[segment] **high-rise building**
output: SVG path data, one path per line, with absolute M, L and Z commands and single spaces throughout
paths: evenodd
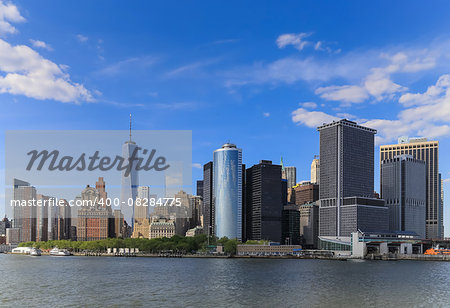
M 215 233 L 218 238 L 224 237 L 242 239 L 242 199 L 243 195 L 242 186 L 242 150 L 237 148 L 235 144 L 225 143 L 221 148 L 214 151 L 213 168 L 213 190 L 215 218 Z
M 388 211 L 382 200 L 373 199 L 374 187 L 374 137 L 376 130 L 358 125 L 354 122 L 346 120 L 340 120 L 317 127 L 320 134 L 320 187 L 319 196 L 320 200 L 319 219 L 319 232 L 320 236 L 350 237 L 351 233 L 358 230 L 365 231 L 386 231 L 388 227 Z
M 246 170 L 246 182 L 245 186 L 246 192 L 246 198 L 245 205 L 246 211 L 245 215 L 246 235 L 246 239 L 251 240 L 268 240 L 276 242 L 281 242 L 281 225 L 283 205 L 281 182 L 282 184 L 281 173 L 281 166 L 272 164 L 272 161 L 264 160 L 257 164 Z
M 300 217 L 299 206 L 293 204 L 283 206 L 282 217 L 282 239 L 281 244 L 290 245 L 301 245 L 300 230 Z
M 115 237 L 121 238 L 125 237 L 126 229 L 124 223 L 124 217 L 121 211 L 121 210 L 116 209 L 115 211 L 114 209 L 114 229 Z
M 287 187 L 288 189 L 291 188 L 296 185 L 296 167 L 290 166 L 286 166 L 288 167 L 283 167 L 282 178 L 287 180 Z
M 88 241 L 105 239 L 113 235 L 114 223 L 113 225 L 114 219 L 112 216 L 111 207 L 103 205 L 98 202 L 101 198 L 101 191 L 88 185 L 81 193 L 81 195 L 75 199 L 82 201 L 83 205 L 78 211 L 77 227 L 76 229 L 78 241 Z
M 405 154 L 411 155 L 416 159 L 421 160 L 426 162 L 426 197 L 427 201 L 426 210 L 426 238 L 443 238 L 443 210 L 440 196 L 441 192 L 441 183 L 439 180 L 439 141 L 429 141 L 425 138 L 416 138 L 400 137 L 398 144 L 392 145 L 382 145 L 380 148 L 381 153 L 380 157 L 380 161 L 391 159 L 397 156 Z
M 121 180 L 121 187 L 120 202 L 121 200 L 122 211 L 126 217 L 130 218 L 131 222 L 131 226 L 133 229 L 134 221 L 134 211 L 135 209 L 134 204 L 137 196 L 137 190 L 139 183 L 138 176 L 138 172 L 136 166 L 137 160 L 133 160 L 131 169 L 127 175 L 128 170 L 123 170 Z M 138 147 L 131 137 L 131 113 L 130 116 L 130 130 L 129 139 L 123 144 L 122 149 L 122 156 L 125 161 L 129 160 L 133 153 L 135 158 L 139 157 L 137 156 Z M 134 205 L 131 207 L 131 213 L 129 213 L 130 205 Z M 132 214 L 129 217 L 128 214 Z
M 203 204 L 202 197 L 197 195 L 198 196 L 193 196 L 189 195 L 189 200 L 192 213 L 192 216 L 190 222 L 190 228 L 194 228 L 200 226 L 202 226 L 203 218 L 203 214 L 202 212 L 203 208 Z
M 442 178 L 442 174 L 439 174 L 439 176 L 441 187 L 440 202 L 441 200 L 440 207 L 440 212 L 443 213 L 444 203 L 444 179 Z M 441 215 L 440 218 L 440 222 L 442 226 L 441 233 L 441 238 L 444 238 L 444 230 L 443 215 Z
M 300 231 L 301 243 L 303 247 L 313 249 L 318 249 L 319 221 L 319 209 L 318 202 L 311 202 L 299 206 L 300 218 Z
M 213 189 L 213 162 L 207 162 L 203 167 L 203 226 L 205 234 L 212 235 L 214 234 L 215 216 L 213 200 L 214 200 L 213 195 L 214 190 Z
M 6 236 L 6 229 L 11 227 L 11 223 L 6 216 L 0 221 L 0 236 Z
M 137 196 L 136 201 L 134 205 L 134 218 L 132 238 L 149 238 L 150 226 L 149 212 L 150 202 L 149 200 L 150 196 L 150 188 L 147 186 L 139 186 L 137 192 Z
M 71 211 L 69 203 L 65 199 L 61 199 L 60 201 L 61 203 L 58 207 L 57 212 L 58 210 L 57 225 L 57 230 L 56 239 L 59 240 L 66 240 L 71 239 L 70 233 L 71 225 Z
M 421 238 L 425 238 L 426 191 L 426 166 L 424 161 L 414 159 L 411 155 L 404 154 L 381 162 L 381 178 L 380 187 L 382 199 L 384 199 L 389 210 L 389 226 L 391 231 L 411 231 L 417 233 Z
M 139 186 L 138 189 L 137 193 L 137 197 L 140 201 L 135 203 L 135 211 L 134 209 L 135 217 L 135 222 L 141 219 L 145 219 L 149 217 L 149 206 L 150 200 L 149 202 L 150 194 L 150 187 L 146 186 Z
M 49 232 L 48 233 L 48 228 L 49 222 L 48 223 L 49 216 L 48 218 L 49 209 L 56 208 L 54 198 L 40 194 L 37 194 L 37 202 L 41 202 L 41 205 L 36 207 L 36 237 L 35 241 L 47 241 Z
M 300 205 L 313 202 L 319 200 L 319 185 L 317 184 L 313 184 L 308 182 L 305 182 L 298 184 L 294 187 L 295 195 L 295 204 Z
M 311 179 L 310 179 L 312 184 L 320 184 L 320 161 L 316 155 L 311 164 Z
M 34 200 L 36 200 L 36 189 L 27 182 L 15 179 L 13 181 L 13 194 L 14 206 L 13 210 L 14 224 L 14 228 L 18 228 L 20 231 L 20 242 L 36 241 L 36 217 L 37 213 L 36 210 L 36 206 L 21 206 L 22 203 Z
M 197 180 L 196 185 L 196 195 L 198 196 L 203 197 L 203 180 Z

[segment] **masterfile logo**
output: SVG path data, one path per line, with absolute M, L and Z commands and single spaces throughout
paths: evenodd
M 137 199 L 138 186 L 150 187 L 152 198 L 148 197 L 146 203 L 151 204 L 160 202 L 164 204 L 180 191 L 191 192 L 192 172 L 192 131 L 159 131 L 153 130 L 132 132 L 117 130 L 106 131 L 102 130 L 61 130 L 49 131 L 19 130 L 6 132 L 5 141 L 5 173 L 6 193 L 5 204 L 16 204 L 10 200 L 24 199 L 38 199 L 37 195 L 65 200 L 69 203 L 78 199 L 88 199 L 89 189 L 82 195 L 83 190 L 93 185 L 100 178 L 105 182 L 100 185 L 107 185 L 107 198 L 100 196 L 98 200 L 108 200 L 110 205 L 120 207 L 133 205 Z M 10 209 L 6 211 L 12 214 Z

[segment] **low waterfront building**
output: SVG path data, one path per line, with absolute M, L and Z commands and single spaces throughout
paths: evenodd
M 201 226 L 197 226 L 187 231 L 185 236 L 188 237 L 193 237 L 198 235 L 203 234 L 203 228 Z
M 242 256 L 280 256 L 293 255 L 302 249 L 302 245 L 276 245 L 272 244 L 264 245 L 252 245 L 242 244 L 237 246 L 237 255 Z
M 335 200 L 329 199 L 322 199 L 320 204 L 319 213 L 319 235 L 327 237 L 351 237 L 351 233 L 360 230 L 374 232 L 384 232 L 389 230 L 389 211 L 385 204 L 384 200 L 364 197 L 349 197 L 341 199 L 339 209 L 335 204 Z
M 157 217 L 153 217 L 150 226 L 150 232 L 149 237 L 150 239 L 161 238 L 170 238 L 175 235 L 175 221 L 172 219 L 161 218 Z

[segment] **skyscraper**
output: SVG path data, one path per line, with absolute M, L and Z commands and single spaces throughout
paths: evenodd
M 216 234 L 214 232 L 215 216 L 213 200 L 213 162 L 207 162 L 203 167 L 203 226 L 205 234 L 210 235 Z
M 196 185 L 196 195 L 198 196 L 203 197 L 203 180 L 197 180 Z
M 439 141 L 429 141 L 425 138 L 416 138 L 401 137 L 396 145 L 382 145 L 380 148 L 381 153 L 380 158 L 381 161 L 391 159 L 397 156 L 404 154 L 412 155 L 416 159 L 426 161 L 426 197 L 427 201 L 426 210 L 426 238 L 443 238 L 443 209 L 440 196 L 441 194 L 441 183 L 439 179 Z
M 316 155 L 311 164 L 311 183 L 314 184 L 320 184 L 320 160 L 319 160 Z
M 13 219 L 14 227 L 20 230 L 20 242 L 35 241 L 36 239 L 36 206 L 20 206 L 21 202 L 26 202 L 32 200 L 36 200 L 36 189 L 27 182 L 17 179 L 13 179 L 13 199 L 15 203 L 13 210 Z M 16 203 L 19 202 L 19 205 Z
M 290 166 L 286 166 L 288 167 L 284 167 L 284 171 L 283 172 L 284 176 L 283 178 L 287 180 L 287 187 L 288 189 L 291 188 L 296 185 L 296 167 Z
M 390 221 L 389 226 L 391 231 L 410 231 L 415 232 L 423 238 L 425 238 L 426 191 L 426 165 L 424 161 L 414 159 L 411 155 L 404 154 L 381 162 L 381 180 L 380 184 L 381 196 L 385 201 L 389 209 L 390 216 Z
M 272 164 L 272 161 L 263 160 L 258 164 L 246 170 L 246 182 L 245 186 L 246 192 L 246 199 L 245 203 L 246 213 L 245 212 L 246 236 L 248 240 L 268 240 L 276 242 L 281 242 L 281 226 L 283 205 L 282 196 L 282 191 L 281 166 Z
M 146 186 L 139 186 L 138 189 L 137 194 L 137 198 L 140 199 L 140 204 L 135 206 L 135 221 L 139 220 L 140 219 L 144 219 L 148 218 L 149 214 L 149 209 L 150 187 Z
M 112 215 L 111 208 L 99 203 L 102 194 L 103 193 L 96 188 L 87 185 L 85 189 L 81 192 L 81 196 L 77 196 L 76 200 L 81 200 L 83 205 L 79 208 L 78 213 L 77 226 L 76 230 L 77 234 L 77 240 L 82 241 L 100 240 L 110 237 L 114 232 L 114 219 Z
M 136 159 L 131 162 L 132 166 L 130 172 L 126 174 L 127 170 L 122 170 L 121 187 L 121 193 L 120 198 L 122 209 L 122 211 L 125 215 L 130 212 L 128 209 L 130 209 L 130 205 L 132 205 L 131 209 L 131 226 L 133 229 L 134 221 L 135 201 L 137 196 L 138 180 L 138 172 L 136 169 Z M 131 137 L 131 113 L 130 115 L 130 130 L 129 139 L 123 144 L 122 149 L 122 156 L 125 162 L 135 153 L 135 158 L 137 158 L 137 149 L 138 147 Z
M 388 213 L 383 200 L 372 199 L 374 192 L 374 137 L 376 130 L 358 125 L 354 122 L 346 120 L 340 120 L 317 127 L 320 134 L 320 184 L 319 235 L 324 236 L 343 236 L 348 237 L 359 229 L 363 231 L 386 231 L 388 227 Z
M 215 235 L 220 238 L 225 236 L 229 238 L 236 238 L 241 240 L 242 236 L 242 176 L 242 150 L 237 148 L 235 144 L 225 143 L 221 148 L 214 151 L 213 158 L 213 190 L 215 217 Z
M 54 207 L 54 199 L 50 197 L 39 194 L 37 194 L 37 201 L 42 204 L 36 208 L 36 237 L 35 241 L 48 241 L 48 217 L 49 209 Z M 52 201 L 52 205 L 48 204 Z

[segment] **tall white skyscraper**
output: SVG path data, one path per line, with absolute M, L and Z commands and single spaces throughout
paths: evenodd
M 314 184 L 320 184 L 320 161 L 316 156 L 313 160 L 311 164 L 311 183 Z
M 133 228 L 134 220 L 134 203 L 136 199 L 137 195 L 137 190 L 139 181 L 138 178 L 138 173 L 135 167 L 136 160 L 134 160 L 132 166 L 131 170 L 127 175 L 127 170 L 122 170 L 121 187 L 121 193 L 120 197 L 122 210 L 126 218 L 131 218 L 131 225 Z M 122 156 L 125 162 L 132 156 L 134 151 L 138 151 L 135 149 L 138 147 L 131 137 L 131 113 L 130 115 L 130 132 L 129 139 L 123 144 L 122 149 Z M 137 158 L 137 155 L 134 156 Z
M 227 143 L 220 148 L 214 151 L 213 158 L 213 180 L 215 215 L 215 230 L 216 236 L 220 238 L 225 236 L 234 239 L 242 240 L 242 154 L 242 150 L 237 148 L 235 144 Z
M 140 199 L 140 205 L 135 205 L 135 209 L 134 211 L 135 215 L 135 219 L 143 219 L 148 218 L 149 214 L 149 205 L 150 187 L 146 186 L 139 186 L 138 189 L 137 194 L 137 198 Z

